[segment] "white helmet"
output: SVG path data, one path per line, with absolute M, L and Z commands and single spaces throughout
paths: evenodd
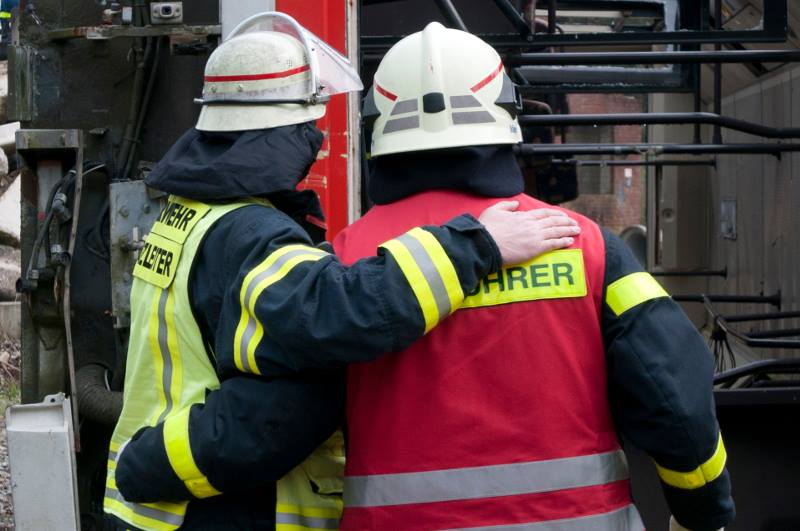
M 364 100 L 363 115 L 366 126 L 372 130 L 371 156 L 464 146 L 496 144 L 514 144 L 523 141 L 516 116 L 522 105 L 514 84 L 505 72 L 500 56 L 491 46 L 472 34 L 447 28 L 433 21 L 425 29 L 401 40 L 389 50 L 377 69 L 372 88 Z
M 265 12 L 246 19 L 231 32 L 230 37 L 213 52 L 206 65 L 202 98 L 195 101 L 203 105 L 196 128 L 202 131 L 239 131 L 270 128 L 315 120 L 324 116 L 326 104 L 331 95 L 363 89 L 358 75 L 348 60 L 289 16 L 278 12 Z

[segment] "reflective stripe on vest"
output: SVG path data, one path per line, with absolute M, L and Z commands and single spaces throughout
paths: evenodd
M 453 529 L 447 531 L 560 531 L 644 531 L 644 525 L 634 505 L 630 504 L 622 508 L 606 513 L 587 516 L 539 522 Z
M 345 507 L 375 507 L 406 504 L 441 502 L 547 492 L 567 489 L 602 485 L 629 478 L 627 462 L 624 453 L 620 450 L 611 452 L 585 456 L 520 463 L 421 472 L 345 477 Z
M 144 529 L 155 529 L 161 531 L 170 531 L 180 526 L 183 522 L 185 509 L 183 504 L 172 504 L 168 503 L 154 504 L 136 504 L 127 502 L 117 490 L 114 475 L 117 453 L 110 450 L 107 465 L 107 474 L 106 487 L 104 495 L 104 505 L 107 512 L 111 512 L 126 521 Z
M 282 512 L 279 510 L 276 514 L 276 531 L 295 531 L 299 529 L 308 529 L 312 530 L 321 529 L 325 529 L 338 530 L 340 521 L 340 515 L 329 517 L 311 516 L 289 512 Z
M 155 301 L 155 306 L 150 327 L 152 349 L 160 355 L 162 365 L 161 376 L 161 385 L 159 389 L 162 401 L 162 411 L 155 423 L 161 423 L 172 412 L 175 402 L 180 400 L 180 372 L 176 373 L 176 369 L 180 370 L 180 360 L 177 352 L 170 348 L 170 336 L 175 334 L 174 327 L 170 335 L 170 326 L 167 320 L 167 304 L 172 296 L 171 290 L 162 289 L 161 293 Z M 173 385 L 173 376 L 178 376 L 175 387 Z M 174 337 L 172 344 L 176 346 Z
M 338 430 L 300 465 L 284 476 L 277 484 L 276 507 L 276 531 L 312 531 L 328 529 L 339 529 L 343 508 L 341 496 L 343 487 L 344 461 L 344 435 Z M 309 488 L 314 484 L 314 494 Z

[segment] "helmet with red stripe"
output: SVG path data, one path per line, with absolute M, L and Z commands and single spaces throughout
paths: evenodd
M 203 95 L 197 102 L 203 105 L 196 128 L 205 131 L 240 131 L 270 128 L 316 120 L 325 115 L 325 105 L 332 95 L 363 89 L 358 75 L 347 59 L 289 16 L 278 12 L 266 12 L 248 18 L 233 30 L 229 38 L 217 48 L 208 60 L 205 71 Z
M 422 31 L 405 37 L 389 50 L 377 69 L 372 88 L 364 99 L 363 116 L 366 124 L 372 131 L 372 156 L 463 146 L 519 143 L 523 138 L 516 117 L 521 106 L 516 87 L 505 72 L 500 56 L 490 45 L 472 34 L 447 28 L 434 21 Z

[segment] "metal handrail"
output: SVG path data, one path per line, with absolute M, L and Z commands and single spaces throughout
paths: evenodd
M 676 113 L 632 113 L 598 114 L 523 115 L 518 118 L 521 125 L 552 126 L 649 125 L 684 124 L 701 124 L 716 125 L 725 128 L 767 138 L 800 138 L 800 128 L 786 127 L 772 127 L 754 123 L 739 119 L 708 112 L 680 112 Z

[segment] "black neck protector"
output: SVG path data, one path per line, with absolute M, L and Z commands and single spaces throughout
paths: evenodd
M 521 193 L 524 188 L 523 177 L 511 145 L 491 145 L 416 152 L 376 157 L 370 163 L 368 190 L 370 200 L 377 204 L 388 204 L 423 191 L 438 189 L 453 189 L 488 197 L 509 197 Z

